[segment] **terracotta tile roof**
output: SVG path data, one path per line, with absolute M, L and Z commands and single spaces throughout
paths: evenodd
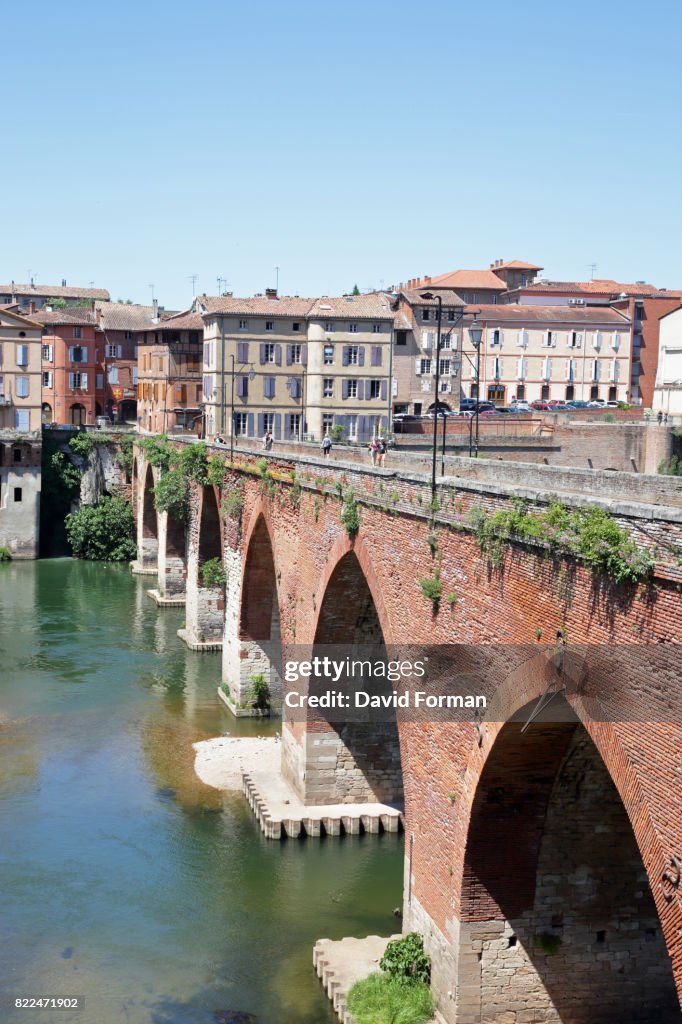
M 155 331 L 192 330 L 203 331 L 204 322 L 200 313 L 189 311 L 183 311 L 169 316 L 159 320 L 156 324 L 149 324 L 146 330 Z
M 103 328 L 109 330 L 142 330 L 151 326 L 151 322 L 154 315 L 154 307 L 137 304 L 102 302 L 96 304 L 96 308 L 100 313 L 100 323 Z
M 422 293 L 431 289 L 425 285 L 418 289 L 404 289 L 400 292 L 411 305 L 430 306 L 437 306 L 437 298 L 429 300 L 422 298 Z M 442 300 L 443 306 L 464 306 L 465 302 L 455 291 L 447 289 L 438 289 L 438 294 Z
M 382 293 L 370 293 L 353 296 L 331 297 L 324 297 L 314 300 L 308 314 L 309 318 L 322 319 L 347 319 L 351 318 L 370 319 L 393 319 L 388 297 Z
M 46 311 L 44 308 L 31 315 L 32 319 L 44 325 L 84 325 L 98 327 L 95 316 L 91 311 L 76 307 L 69 307 L 65 310 L 60 310 Z
M 19 283 L 15 282 L 8 284 L 0 284 L 0 294 L 7 294 L 19 296 L 58 298 L 90 299 L 94 300 L 98 299 L 108 301 L 111 294 L 105 289 L 96 289 L 44 284 Z
M 625 328 L 631 324 L 630 318 L 609 306 L 586 306 L 514 304 L 467 305 L 465 312 L 469 314 L 476 314 L 476 318 L 482 321 L 509 322 L 521 324 L 528 323 L 559 323 L 568 325 L 591 324 L 599 325 L 618 324 Z
M 31 317 L 19 314 L 16 310 L 16 304 L 2 304 L 0 307 L 0 312 L 7 317 L 21 324 L 25 324 L 31 328 L 39 329 L 43 326 L 35 319 L 33 314 Z
M 244 297 L 225 296 L 213 297 L 202 296 L 197 298 L 197 308 L 205 310 L 204 315 L 224 314 L 229 315 L 242 314 L 260 316 L 272 316 L 305 317 L 315 302 L 315 299 L 283 296 L 276 298 L 268 298 L 264 296 Z
M 507 290 L 507 285 L 490 270 L 469 270 L 461 269 L 434 277 L 425 277 L 418 286 L 425 289 L 430 287 L 445 288 L 451 288 L 456 291 L 463 290 L 472 290 L 483 289 L 501 292 Z
M 491 264 L 490 269 L 494 272 L 501 269 L 513 269 L 541 271 L 543 267 L 519 260 L 511 260 L 509 261 L 501 261 L 495 264 Z
M 522 286 L 522 290 L 527 291 L 564 294 L 590 295 L 602 295 L 608 297 L 616 297 L 622 294 L 637 296 L 664 294 L 676 295 L 676 292 L 668 292 L 648 283 L 637 283 L 631 284 L 618 282 L 610 279 L 595 279 L 587 282 L 545 281 L 536 281 L 526 286 Z
M 402 311 L 399 312 L 394 315 L 394 330 L 412 330 L 412 324 Z

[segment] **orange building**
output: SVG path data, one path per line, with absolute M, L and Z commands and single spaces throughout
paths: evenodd
M 94 424 L 97 412 L 95 395 L 97 366 L 103 335 L 93 312 L 75 307 L 68 310 L 54 311 L 44 308 L 31 317 L 43 326 L 42 347 L 42 414 L 43 422 L 52 422 L 62 425 Z
M 179 430 L 200 431 L 202 426 L 202 390 L 203 320 L 199 313 L 185 312 L 157 322 L 152 329 L 138 335 L 138 427 L 142 432 L 165 433 Z
M 102 343 L 96 348 L 99 360 L 96 375 L 96 407 L 115 423 L 137 422 L 137 398 L 138 370 L 137 349 L 140 342 L 144 343 L 146 336 L 143 332 L 152 327 L 154 320 L 158 315 L 158 307 L 126 303 L 103 302 L 97 304 L 95 309 L 97 321 L 103 332 Z

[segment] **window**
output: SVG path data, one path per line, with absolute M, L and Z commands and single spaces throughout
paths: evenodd
M 430 320 L 430 311 L 428 308 L 424 308 L 421 312 L 421 318 L 423 322 L 426 322 Z
M 27 367 L 29 363 L 29 349 L 27 344 L 19 344 L 17 347 L 16 361 L 18 366 L 23 367 Z
M 301 416 L 299 413 L 287 414 L 287 423 L 288 435 L 290 439 L 297 439 L 300 437 L 301 423 Z
M 407 332 L 404 330 L 398 330 L 396 334 L 396 345 L 402 346 L 406 345 L 407 341 Z
M 518 400 L 525 400 L 525 384 L 518 384 L 516 390 L 516 395 Z
M 248 398 L 249 388 L 249 383 L 248 376 L 244 375 L 237 376 L 237 396 L 243 399 Z
M 0 377 L 0 397 L 4 397 L 4 378 L 1 374 Z
M 505 386 L 497 384 L 488 386 L 488 400 L 498 404 L 503 404 L 505 396 Z
M 213 394 L 213 379 L 212 375 L 203 375 L 203 394 L 206 399 L 211 398 Z
M 18 447 L 13 449 L 13 462 L 16 464 L 21 463 L 22 459 L 22 449 Z
M 550 397 L 550 388 L 549 384 L 543 384 L 541 387 L 541 401 L 547 401 Z
M 71 346 L 69 349 L 69 362 L 87 362 L 87 348 L 80 346 Z
M 367 382 L 369 386 L 369 394 L 366 396 L 370 399 L 376 399 L 380 398 L 381 390 L 381 381 L 376 379 L 372 379 Z
M 349 333 L 357 333 L 358 329 L 358 327 L 357 323 L 350 323 L 349 326 Z
M 568 341 L 569 347 L 574 348 L 580 347 L 582 343 L 582 335 L 575 331 L 571 331 L 573 332 L 569 332 Z
M 609 387 L 608 396 L 608 401 L 617 401 L 617 388 L 615 385 Z
M 452 309 L 447 309 L 447 320 L 451 323 L 455 322 L 457 317 L 456 310 Z
M 324 346 L 324 365 L 332 365 L 334 361 L 334 346 L 328 344 Z
M 122 356 L 122 347 L 118 345 L 105 345 L 105 358 L 114 359 Z
M 358 381 L 355 379 L 350 379 L 346 381 L 346 396 L 349 398 L 357 398 L 358 388 Z
M 491 345 L 495 346 L 499 346 L 501 343 L 501 333 L 499 329 L 495 329 L 491 331 Z
M 383 351 L 381 345 L 376 345 L 371 347 L 371 365 L 375 367 L 380 367 L 382 364 Z
M 29 378 L 25 376 L 16 376 L 16 396 L 19 398 L 25 398 L 29 396 Z
M 110 384 L 119 384 L 119 370 L 118 366 L 108 366 L 108 380 Z
M 263 380 L 263 385 L 264 389 L 263 393 L 265 398 L 271 399 L 275 397 L 276 382 L 274 377 L 265 377 Z
M 48 362 L 52 362 L 53 358 L 53 354 L 52 345 L 46 344 L 42 346 L 42 360 Z
M 575 388 L 573 384 L 566 385 L 565 401 L 573 401 L 575 396 Z
M 328 398 L 333 397 L 334 391 L 334 382 L 333 378 L 323 378 L 323 397 Z
M 248 321 L 245 319 L 240 319 L 239 322 L 239 330 L 248 330 Z
M 80 339 L 82 336 L 82 330 L 80 326 L 75 326 L 73 330 L 73 335 L 74 339 Z
M 248 414 L 246 413 L 238 412 L 234 414 L 234 432 L 236 436 L 246 436 L 248 427 Z
M 439 364 L 439 375 L 450 375 L 450 368 L 451 364 L 450 359 L 440 359 Z
M 96 382 L 96 390 L 102 390 L 104 387 L 104 377 L 103 373 L 97 373 L 95 378 Z M 45 373 L 43 376 L 46 377 Z
M 137 386 L 138 380 L 138 368 L 139 367 L 135 366 L 132 369 L 132 383 Z
M 42 372 L 42 386 L 45 388 L 52 388 L 52 371 Z
M 347 354 L 347 365 L 359 365 L 359 346 L 347 346 L 346 352 Z
M 451 338 L 449 333 L 447 333 L 442 336 L 441 341 L 441 349 L 450 349 L 450 342 Z
M 133 332 L 129 330 L 125 330 L 127 331 L 124 331 L 124 340 L 129 341 L 133 340 Z
M 332 322 L 326 322 L 325 325 L 325 332 L 329 333 L 333 333 L 334 329 L 334 323 Z
M 597 400 L 599 397 L 599 386 L 596 384 L 592 384 L 590 390 L 590 400 L 593 401 Z
M 555 332 L 548 330 L 546 330 L 543 339 L 543 347 L 550 347 L 554 345 L 555 341 Z
M 248 343 L 242 342 L 237 342 L 237 361 L 240 363 L 247 363 L 249 356 L 249 347 Z
M 263 362 L 268 363 L 275 363 L 275 345 L 271 343 L 267 343 L 262 346 L 263 350 Z
M 322 428 L 323 434 L 328 433 L 331 429 L 334 423 L 334 415 L 331 413 L 324 413 L 322 417 Z
M 266 321 L 265 326 L 265 330 L 268 331 L 274 331 L 274 321 Z
M 302 360 L 301 358 L 302 348 L 301 344 L 294 344 L 289 346 L 290 354 L 290 362 L 296 364 L 300 364 Z
M 373 328 L 372 329 L 374 334 L 378 334 L 381 333 L 381 324 L 373 324 Z
M 17 503 L 22 501 L 22 487 L 14 487 L 14 502 Z
M 420 372 L 423 376 L 425 374 L 430 374 L 431 370 L 431 358 L 421 358 L 420 363 Z
M 293 332 L 300 332 L 301 325 L 300 322 L 293 322 L 292 327 Z
M 349 440 L 357 440 L 357 416 L 352 415 L 346 417 L 346 424 L 347 432 Z

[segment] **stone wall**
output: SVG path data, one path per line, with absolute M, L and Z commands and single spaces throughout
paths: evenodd
M 39 553 L 40 525 L 41 461 L 42 447 L 41 440 L 21 441 L 9 434 L 0 439 L 0 546 L 8 549 L 13 559 L 36 559 Z

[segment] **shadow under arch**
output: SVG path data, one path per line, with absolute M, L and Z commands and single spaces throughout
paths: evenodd
M 144 564 L 156 564 L 158 557 L 158 520 L 153 491 L 155 483 L 151 465 L 148 465 L 145 472 L 142 500 L 142 558 Z
M 338 715 L 327 715 L 321 710 L 306 709 L 305 798 L 308 803 L 356 803 L 379 802 L 402 806 L 404 797 L 400 739 L 395 708 L 389 707 L 382 711 L 380 722 L 338 721 Z M 326 575 L 325 584 L 316 622 L 312 649 L 314 657 L 328 657 L 338 662 L 388 662 L 388 655 L 382 620 L 386 613 L 380 597 L 375 601 L 376 582 L 365 552 L 362 561 L 352 545 L 342 552 Z M 368 681 L 365 675 L 359 677 L 350 672 L 339 681 L 331 679 L 318 682 L 320 689 L 343 689 L 352 696 L 356 689 L 371 689 L 371 693 L 386 696 L 393 693 L 393 686 L 386 675 Z
M 200 498 L 198 548 L 198 559 L 199 585 L 202 585 L 201 569 L 206 562 L 215 559 L 223 560 L 222 541 L 222 526 L 218 499 L 215 488 L 209 484 L 201 487 Z
M 519 709 L 516 720 L 503 723 L 488 750 L 473 797 L 464 854 L 457 967 L 457 1020 L 520 1020 L 531 1007 L 541 1020 L 578 1024 L 643 1024 L 655 1020 L 661 1024 L 680 1021 L 680 1009 L 670 960 L 642 856 L 628 813 L 601 753 L 571 707 L 560 695 L 555 699 L 552 712 L 524 725 L 537 706 L 534 701 Z
M 238 631 L 240 646 L 240 689 L 243 697 L 253 686 L 253 677 L 264 676 L 268 684 L 272 710 L 281 709 L 282 697 L 281 668 L 282 660 L 281 625 L 273 545 L 269 527 L 261 509 L 255 520 L 247 540 L 241 586 Z

